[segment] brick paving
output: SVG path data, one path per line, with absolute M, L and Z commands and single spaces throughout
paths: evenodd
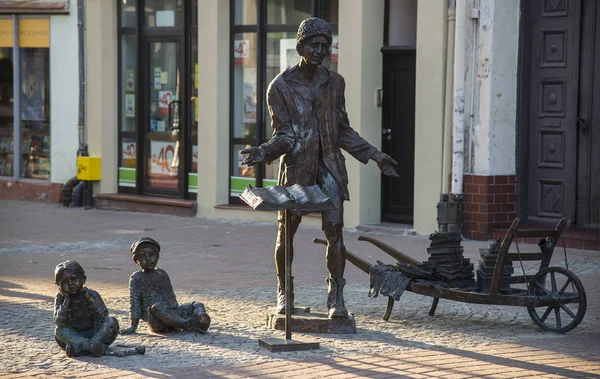
M 251 378 L 396 378 L 516 378 L 537 377 L 560 378 L 600 378 L 600 252 L 569 249 L 569 268 L 578 275 L 587 290 L 588 310 L 580 327 L 564 335 L 541 332 L 530 320 L 524 308 L 485 306 L 441 300 L 434 318 L 427 315 L 431 299 L 408 293 L 396 304 L 389 323 L 381 320 L 386 300 L 368 298 L 368 276 L 349 264 L 347 268 L 347 303 L 356 316 L 358 333 L 354 335 L 307 335 L 321 342 L 321 349 L 308 352 L 270 353 L 258 347 L 257 338 L 279 335 L 263 326 L 264 316 L 271 309 L 275 286 L 272 252 L 276 230 L 274 223 L 246 223 L 137 213 L 63 208 L 59 205 L 0 200 L 0 340 L 0 378 L 122 378 Z M 52 339 L 51 307 L 56 288 L 52 278 L 55 265 L 67 259 L 77 259 L 86 270 L 87 285 L 101 293 L 111 312 L 123 325 L 127 323 L 127 278 L 136 268 L 128 251 L 131 241 L 141 235 L 152 236 L 163 244 L 159 265 L 169 273 L 180 302 L 197 299 L 205 302 L 213 319 L 210 333 L 204 336 L 181 333 L 158 336 L 142 328 L 136 336 L 119 336 L 116 343 L 141 343 L 148 346 L 147 355 L 123 358 L 108 357 L 68 359 Z M 312 244 L 312 238 L 323 236 L 319 228 L 301 227 L 296 238 L 296 258 L 293 266 L 298 302 L 323 311 L 325 299 L 325 271 L 322 246 Z M 355 240 L 360 233 L 373 236 L 420 261 L 427 260 L 425 236 L 405 236 L 391 228 L 373 228 L 367 232 L 345 231 L 347 249 L 371 262 L 378 260 L 391 263 L 386 255 L 370 244 Z M 487 247 L 487 242 L 463 241 L 466 256 L 476 263 L 479 247 Z M 556 249 L 552 264 L 563 265 L 562 250 Z

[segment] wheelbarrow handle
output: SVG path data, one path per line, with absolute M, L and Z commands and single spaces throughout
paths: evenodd
M 370 270 L 371 264 L 359 257 L 353 254 L 345 248 L 345 256 L 346 260 L 347 260 L 365 273 L 370 274 Z M 327 241 L 321 239 L 315 238 L 313 238 L 313 242 L 316 243 L 320 244 L 327 245 Z
M 370 237 L 362 236 L 358 236 L 358 241 L 365 241 L 369 242 L 378 247 L 393 258 L 403 263 L 417 266 L 422 263 L 406 255 L 386 244 L 376 239 Z

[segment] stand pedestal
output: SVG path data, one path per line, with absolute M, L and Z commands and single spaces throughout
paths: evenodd
M 310 333 L 331 334 L 356 334 L 356 328 L 354 316 L 351 314 L 347 317 L 329 319 L 327 314 L 321 313 L 310 313 L 310 307 L 307 312 L 302 312 L 297 307 L 292 316 L 292 332 Z M 269 328 L 277 330 L 285 330 L 285 316 L 280 314 L 268 314 L 266 323 Z
M 290 249 L 292 242 L 290 227 L 291 223 L 291 212 L 288 208 L 284 210 L 285 244 L 285 329 L 286 336 L 285 340 L 277 338 L 271 338 L 259 339 L 259 346 L 267 349 L 270 351 L 294 351 L 316 349 L 320 348 L 320 343 L 300 340 L 293 341 L 291 336 L 292 332 L 291 303 L 291 283 L 292 281 Z

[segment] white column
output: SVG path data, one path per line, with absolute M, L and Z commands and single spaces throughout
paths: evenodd
M 479 42 L 476 72 L 478 103 L 476 101 L 474 124 L 472 128 L 472 172 L 477 175 L 514 175 L 515 173 L 517 85 L 519 25 L 519 0 L 481 0 L 480 7 Z
M 50 83 L 51 167 L 51 182 L 56 183 L 64 183 L 77 174 L 76 160 L 78 145 L 78 125 L 79 78 L 77 74 L 79 69 L 78 39 L 77 28 L 77 1 L 72 1 L 69 15 L 58 15 L 50 16 Z
M 199 27 L 198 40 L 199 83 L 198 120 L 198 216 L 207 217 L 215 217 L 215 205 L 228 203 L 229 191 L 229 132 L 230 128 L 229 119 L 229 56 L 231 48 L 230 41 L 229 2 L 220 0 L 198 0 L 198 23 Z
M 339 7 L 339 72 L 346 80 L 345 98 L 351 126 L 366 140 L 379 149 L 381 148 L 381 109 L 375 105 L 376 90 L 382 86 L 382 54 L 380 50 L 383 45 L 384 0 L 344 0 Z M 381 207 L 381 174 L 375 162 L 371 161 L 365 166 L 346 153 L 349 179 L 350 202 L 345 203 L 345 226 L 352 227 L 361 224 L 380 223 Z
M 444 97 L 447 0 L 422 0 L 418 2 L 417 23 L 416 74 L 415 131 L 415 167 L 414 190 L 414 229 L 419 234 L 428 234 L 437 229 L 437 209 L 435 205 L 439 202 L 442 170 L 442 155 L 444 112 Z
M 86 77 L 86 124 L 88 148 L 90 156 L 100 156 L 102 160 L 102 180 L 94 185 L 94 194 L 103 193 L 117 193 L 118 137 L 118 90 L 117 33 L 116 2 L 103 0 L 86 0 L 86 39 L 85 43 Z M 72 74 L 77 77 L 77 69 Z M 72 107 L 77 108 L 77 100 Z M 77 34 L 77 27 L 72 31 Z

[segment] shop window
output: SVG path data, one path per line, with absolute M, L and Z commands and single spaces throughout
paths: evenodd
M 337 47 L 338 41 L 337 30 L 338 0 L 232 0 L 231 5 L 232 18 L 231 37 L 232 50 L 231 59 L 231 130 L 230 149 L 231 153 L 230 174 L 230 203 L 240 203 L 238 196 L 248 184 L 261 187 L 276 184 L 280 161 L 248 167 L 240 164 L 243 158 L 240 151 L 249 146 L 256 146 L 270 139 L 272 133 L 271 122 L 265 99 L 268 84 L 282 71 L 298 62 L 300 58 L 296 51 L 296 32 L 301 21 L 314 16 L 323 18 L 331 24 L 333 35 L 331 54 L 322 64 L 330 69 L 337 72 Z
M 184 5 L 182 0 L 144 0 L 144 26 L 151 27 L 169 27 L 180 26 L 183 24 L 184 14 Z
M 28 18 L 15 16 L 11 19 L 0 17 L 0 176 L 50 180 L 50 133 L 49 28 L 49 18 Z M 19 34 L 15 45 L 15 33 Z
M 147 190 L 168 189 L 161 196 L 171 190 L 180 192 L 180 187 L 185 187 L 177 196 L 181 195 L 185 198 L 195 199 L 198 182 L 198 48 L 198 0 L 114 0 L 117 4 L 119 51 L 119 81 L 118 85 L 119 129 L 118 190 L 122 193 L 149 194 Z M 182 137 L 180 143 L 168 137 L 172 135 L 173 121 L 176 117 L 180 121 Z M 169 98 L 175 103 L 180 104 L 184 114 L 179 113 L 179 108 L 169 108 Z M 156 179 L 158 169 L 162 173 L 168 170 L 169 178 Z M 181 152 L 181 161 L 174 158 L 175 152 Z

